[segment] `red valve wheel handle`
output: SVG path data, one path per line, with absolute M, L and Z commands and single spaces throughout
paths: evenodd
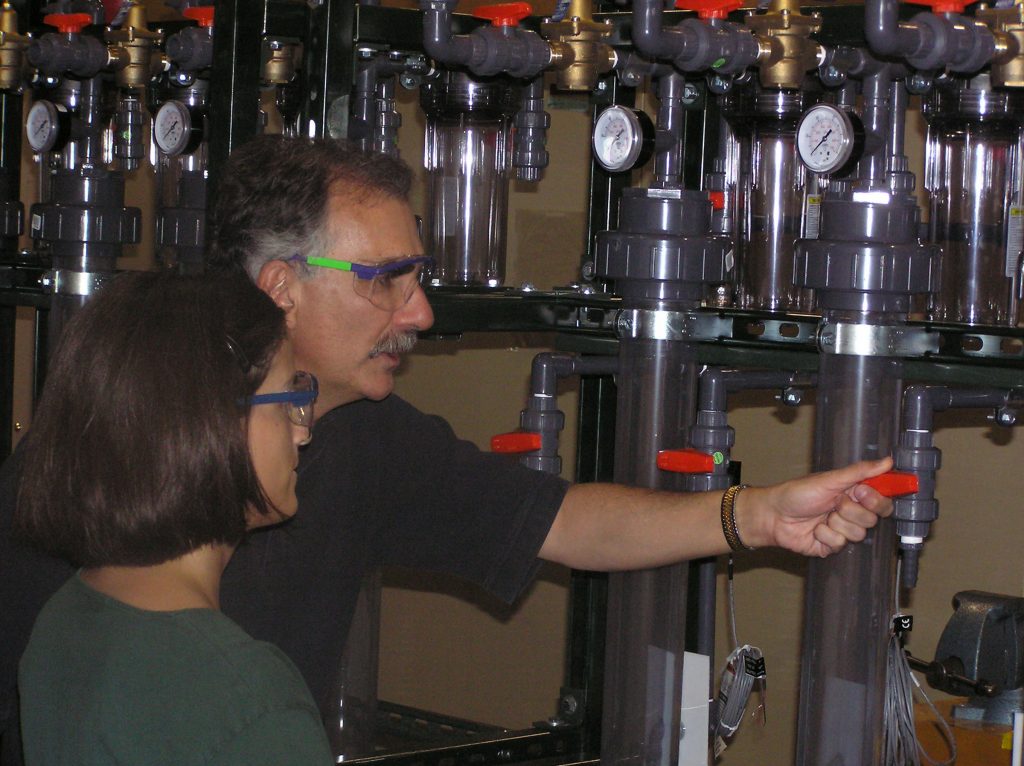
M 89 14 L 83 13 L 73 13 L 69 14 L 49 14 L 44 17 L 43 22 L 46 25 L 55 27 L 61 33 L 80 33 L 84 27 L 89 26 L 92 22 L 92 18 Z
M 957 0 L 905 0 L 913 5 L 924 5 L 932 8 L 934 13 L 949 13 L 962 14 L 967 6 L 971 2 L 961 2 Z
M 726 18 L 729 12 L 740 8 L 743 4 L 742 0 L 676 0 L 675 7 L 681 10 L 695 11 L 701 20 Z
M 202 6 L 200 7 L 192 7 L 186 8 L 183 12 L 184 17 L 188 19 L 197 21 L 198 25 L 203 28 L 208 28 L 213 26 L 214 22 L 214 14 L 215 8 L 212 6 Z
M 473 15 L 478 18 L 490 20 L 493 26 L 517 26 L 520 21 L 533 13 L 533 7 L 528 2 L 512 2 L 478 7 L 473 10 Z

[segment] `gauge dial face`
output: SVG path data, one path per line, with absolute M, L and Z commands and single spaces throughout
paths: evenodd
M 643 141 L 643 129 L 637 115 L 631 110 L 624 107 L 615 105 L 604 110 L 596 119 L 592 142 L 595 158 L 600 165 L 609 172 L 621 172 L 629 169 L 635 165 L 640 155 Z
M 55 149 L 63 131 L 62 124 L 67 118 L 66 109 L 62 106 L 46 100 L 37 100 L 29 111 L 26 122 L 26 134 L 29 145 L 37 153 L 47 152 Z
M 187 105 L 175 100 L 171 100 L 164 103 L 157 112 L 153 121 L 153 137 L 160 151 L 167 155 L 173 156 L 183 153 L 192 142 L 194 129 L 192 115 Z
M 843 167 L 851 157 L 855 141 L 854 128 L 850 117 L 842 110 L 830 104 L 817 104 L 806 111 L 797 127 L 797 147 L 801 160 L 811 171 L 824 174 L 831 173 Z

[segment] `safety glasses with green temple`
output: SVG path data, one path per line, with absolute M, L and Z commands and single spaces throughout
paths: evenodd
M 369 265 L 331 258 L 296 254 L 285 260 L 292 262 L 301 262 L 311 266 L 352 272 L 354 276 L 354 288 L 356 293 L 370 301 L 375 306 L 386 311 L 396 311 L 409 302 L 425 271 L 429 272 L 433 267 L 434 259 L 426 255 L 406 256 L 375 265 Z

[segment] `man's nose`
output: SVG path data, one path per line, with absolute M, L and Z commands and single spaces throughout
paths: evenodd
M 432 326 L 434 320 L 433 313 L 424 291 L 421 286 L 417 285 L 407 303 L 395 312 L 394 323 L 400 329 L 407 329 L 421 331 L 425 330 Z

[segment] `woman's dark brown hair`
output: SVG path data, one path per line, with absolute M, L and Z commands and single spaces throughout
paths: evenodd
M 270 511 L 250 461 L 242 401 L 260 386 L 286 333 L 283 311 L 242 275 L 183 276 L 165 272 L 129 272 L 116 277 L 70 322 L 51 362 L 43 395 L 26 441 L 14 524 L 16 532 L 45 550 L 82 566 L 147 566 L 173 559 L 206 544 L 239 542 L 245 532 L 247 508 L 265 514 Z

